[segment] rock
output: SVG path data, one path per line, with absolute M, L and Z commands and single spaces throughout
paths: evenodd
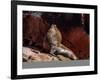
M 23 53 L 23 60 L 25 60 L 30 62 L 30 60 L 34 60 L 41 61 L 41 60 L 38 56 L 36 52 L 32 52 L 32 49 L 27 47 L 23 47 L 23 51 L 22 49 Z
M 26 47 L 23 47 L 23 56 L 22 56 L 23 58 L 23 62 L 41 62 L 39 61 L 44 62 L 57 61 L 69 61 L 69 59 L 61 55 L 56 55 L 58 56 L 51 55 L 48 53 L 44 53 L 34 49 Z

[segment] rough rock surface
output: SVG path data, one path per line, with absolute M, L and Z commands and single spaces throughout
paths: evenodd
M 36 62 L 41 61 L 42 62 L 55 61 L 69 61 L 70 59 L 66 57 L 65 57 L 62 55 L 54 55 L 56 56 L 52 55 L 48 54 L 49 53 L 44 53 L 34 49 L 26 47 L 23 47 L 23 56 L 22 54 L 23 58 L 23 62 Z

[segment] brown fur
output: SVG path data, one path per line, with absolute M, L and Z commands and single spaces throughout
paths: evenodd
M 61 53 L 66 55 L 70 58 L 73 59 L 77 59 L 77 58 L 73 52 L 74 51 L 72 51 L 68 48 L 62 44 L 61 45 L 62 38 L 61 33 L 57 27 L 55 26 L 57 25 L 52 24 L 50 29 L 48 30 L 47 35 L 48 40 L 51 47 L 51 49 L 50 53 L 54 55 L 55 52 L 59 53 L 60 55 Z

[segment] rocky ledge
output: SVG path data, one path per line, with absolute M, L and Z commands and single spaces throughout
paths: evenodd
M 23 56 L 23 62 L 40 62 L 38 61 L 43 62 L 57 61 L 70 61 L 70 59 L 62 55 L 52 55 L 48 53 L 41 52 L 38 50 L 31 48 L 27 47 L 23 47 L 23 53 L 22 58 Z

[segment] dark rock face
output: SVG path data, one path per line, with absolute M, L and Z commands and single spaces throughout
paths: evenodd
M 23 18 L 23 46 L 33 46 L 31 45 L 35 46 L 44 47 L 42 46 L 43 44 L 43 40 L 45 39 L 46 33 L 47 32 L 49 28 L 48 24 L 44 21 L 43 20 L 41 17 L 31 16 L 33 15 L 27 15 L 27 16 Z
M 89 36 L 83 28 L 84 27 L 81 27 L 80 15 L 68 15 L 70 16 L 63 14 L 63 15 L 59 13 L 60 14 L 54 13 L 47 13 L 49 14 L 45 13 L 42 13 L 42 16 L 38 17 L 33 15 L 31 15 L 31 13 L 29 14 L 28 15 L 23 17 L 23 46 L 30 46 L 35 47 L 41 50 L 42 51 L 49 53 L 50 48 L 47 40 L 46 37 L 47 32 L 50 27 L 51 24 L 56 24 L 59 30 L 61 31 L 62 35 L 62 44 L 63 44 L 67 47 L 71 49 L 76 55 L 79 59 L 89 59 Z
M 73 27 L 78 26 L 82 25 L 81 24 L 81 15 L 80 14 L 76 14 L 62 13 L 64 14 L 60 13 L 43 13 L 42 18 L 47 21 L 51 26 L 51 24 L 55 24 L 59 27 L 62 27 L 64 29 L 62 30 L 67 30 L 68 29 L 69 31 L 69 28 L 75 26 Z

